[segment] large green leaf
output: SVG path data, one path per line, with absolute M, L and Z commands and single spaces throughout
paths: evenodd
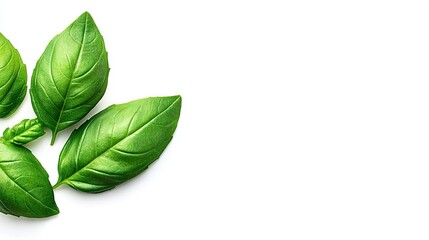
M 0 118 L 6 117 L 10 115 L 15 112 L 22 102 L 26 94 L 27 88 L 27 74 L 26 67 L 23 62 L 20 55 L 8 39 L 6 39 L 0 32 Z
M 60 213 L 55 202 L 52 187 L 48 179 L 48 174 L 35 157 L 29 150 L 23 147 L 4 142 L 0 139 L 0 212 L 17 216 L 22 216 L 36 218 L 48 217 Z
M 90 14 L 85 12 L 60 34 L 53 38 L 38 61 L 33 73 L 32 78 L 30 92 L 33 108 L 37 116 L 41 122 L 52 130 L 52 139 L 51 144 L 53 144 L 57 133 L 79 121 L 97 104 L 104 94 L 107 86 L 107 81 L 109 69 L 108 63 L 108 59 L 103 38 Z
M 176 95 L 171 97 L 159 97 L 142 99 L 123 104 L 110 106 L 93 117 L 72 133 L 61 153 L 58 167 L 59 179 L 54 188 L 65 183 L 78 190 L 89 192 L 100 192 L 108 190 L 132 178 L 145 170 L 153 162 L 158 159 L 171 140 L 179 119 L 181 107 L 181 97 Z

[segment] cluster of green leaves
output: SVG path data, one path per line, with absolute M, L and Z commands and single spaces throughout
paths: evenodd
M 61 33 L 52 39 L 37 63 L 32 76 L 30 90 L 32 106 L 38 118 L 24 120 L 11 128 L 7 128 L 0 139 L 0 213 L 36 218 L 48 217 L 60 213 L 54 199 L 53 189 L 64 184 L 81 191 L 95 193 L 109 190 L 143 172 L 153 162 L 158 159 L 171 140 L 178 123 L 181 107 L 181 96 L 158 97 L 146 98 L 108 107 L 89 119 L 71 134 L 60 154 L 58 167 L 59 179 L 53 188 L 48 180 L 48 174 L 34 155 L 23 145 L 44 135 L 46 127 L 52 131 L 52 146 L 58 133 L 78 122 L 89 113 L 104 95 L 107 86 L 109 70 L 108 57 L 103 38 L 90 14 L 85 12 Z M 27 76 L 26 68 L 18 52 L 4 36 L 0 33 L 0 117 L 7 117 L 17 109 L 24 99 L 27 88 L 26 82 Z

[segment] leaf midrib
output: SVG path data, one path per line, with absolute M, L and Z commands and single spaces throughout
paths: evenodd
M 86 41 L 86 31 L 87 27 L 88 15 L 85 15 L 85 22 L 83 32 L 83 36 L 81 45 L 80 45 L 78 57 L 75 65 L 72 72 L 72 75 L 69 82 L 68 83 L 66 94 L 66 95 L 64 98 L 63 104 L 54 130 L 53 133 L 51 143 L 52 146 L 55 141 L 55 140 L 64 110 L 70 91 L 71 83 L 74 78 L 75 73 L 76 69 L 77 66 L 82 54 L 83 46 Z

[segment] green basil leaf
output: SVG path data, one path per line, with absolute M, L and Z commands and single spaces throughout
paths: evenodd
M 22 145 L 32 141 L 36 139 L 45 134 L 44 127 L 40 122 L 38 119 L 24 119 L 19 123 L 11 128 L 7 128 L 3 133 L 3 137 L 6 142 L 12 143 L 16 145 Z
M 25 64 L 24 64 L 18 51 L 14 47 L 8 39 L 6 39 L 0 32 L 0 117 L 3 118 L 8 116 L 15 112 L 16 110 L 21 104 L 26 94 L 27 88 L 27 72 Z
M 52 138 L 51 145 L 53 145 L 58 132 L 72 125 L 80 120 L 97 104 L 104 94 L 107 86 L 107 81 L 109 70 L 107 54 L 103 38 L 90 14 L 85 12 L 60 34 L 53 38 L 40 58 L 37 63 L 32 76 L 30 92 L 33 108 L 40 121 L 46 126 L 52 130 Z
M 64 183 L 78 190 L 89 192 L 101 192 L 111 189 L 143 172 L 153 162 L 158 159 L 171 140 L 179 119 L 181 107 L 181 96 L 172 96 L 170 97 L 158 97 L 142 99 L 123 104 L 111 106 L 92 117 L 72 133 L 61 152 L 58 169 L 59 173 L 59 179 L 54 189 Z
M 35 157 L 29 150 L 24 147 L 2 142 L 0 144 L 0 212 L 17 216 L 23 216 L 33 218 L 38 218 L 47 217 L 58 214 L 59 210 L 55 202 L 52 187 L 48 179 L 48 174 Z

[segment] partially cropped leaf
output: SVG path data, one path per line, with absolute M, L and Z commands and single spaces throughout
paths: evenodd
M 53 38 L 40 58 L 37 63 L 32 76 L 30 92 L 33 108 L 40 121 L 46 126 L 52 130 L 52 139 L 51 144 L 53 144 L 57 133 L 79 121 L 97 104 L 104 94 L 107 86 L 107 81 L 109 70 L 107 54 L 103 38 L 90 14 L 85 12 L 60 34 Z
M 27 88 L 27 74 L 26 67 L 23 62 L 19 53 L 11 43 L 8 39 L 6 39 L 0 32 L 0 119 L 8 116 L 15 112 L 22 102 L 26 94 Z
M 142 99 L 123 104 L 111 106 L 97 114 L 72 133 L 61 153 L 58 167 L 59 173 L 59 179 L 54 188 L 64 183 L 78 190 L 89 192 L 100 192 L 108 190 L 134 177 L 145 170 L 153 162 L 158 159 L 171 140 L 179 119 L 181 107 L 181 97 L 176 95 L 171 97 L 159 97 Z
M 3 133 L 3 137 L 6 142 L 9 142 L 18 145 L 22 145 L 34 140 L 45 134 L 44 127 L 40 122 L 38 119 L 25 119 L 20 122 L 20 123 L 16 125 L 11 128 L 7 128 Z
M 35 157 L 29 150 L 24 147 L 11 144 L 0 141 L 0 212 L 17 216 L 23 216 L 33 218 L 37 218 L 48 217 L 60 213 L 55 202 L 52 188 L 48 179 L 48 174 Z

